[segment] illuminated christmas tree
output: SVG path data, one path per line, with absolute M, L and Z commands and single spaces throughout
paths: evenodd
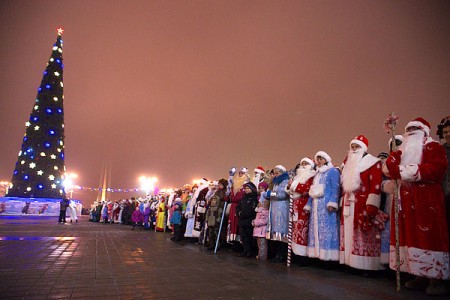
M 65 198 L 65 193 L 63 185 L 65 169 L 64 156 L 64 134 L 63 85 L 63 63 L 62 52 L 63 44 L 62 37 L 63 29 L 59 28 L 57 40 L 52 49 L 52 53 L 45 70 L 29 120 L 25 123 L 26 129 L 21 148 L 8 192 L 6 197 L 39 198 Z

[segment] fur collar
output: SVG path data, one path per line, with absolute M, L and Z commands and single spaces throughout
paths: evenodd
M 328 164 L 326 164 L 320 167 L 319 166 L 317 170 L 318 172 L 319 173 L 324 173 L 330 169 L 333 168 L 333 164 L 332 166 L 329 162 Z
M 370 154 L 364 155 L 359 166 L 359 172 L 361 173 L 367 170 L 381 160 L 377 158 Z
M 300 178 L 300 176 L 299 175 L 295 176 L 291 185 L 291 190 L 296 188 L 298 185 L 299 184 L 305 184 L 309 179 L 317 174 L 317 171 L 315 170 L 308 170 L 308 176 L 303 177 L 305 178 Z

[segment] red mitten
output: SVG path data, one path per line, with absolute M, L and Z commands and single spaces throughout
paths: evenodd
M 386 161 L 386 165 L 389 171 L 389 174 L 392 179 L 399 179 L 401 178 L 399 165 L 400 167 L 401 157 L 402 151 L 400 150 L 398 151 L 393 151 L 387 159 Z
M 372 225 L 371 222 L 372 218 L 369 216 L 368 216 L 366 212 L 364 212 L 359 214 L 358 213 L 357 222 L 358 224 L 363 231 L 366 231 L 370 229 Z
M 366 206 L 366 211 L 368 215 L 368 216 L 373 217 L 375 217 L 376 216 L 378 212 L 378 208 L 376 206 L 372 205 L 370 205 L 370 204 Z

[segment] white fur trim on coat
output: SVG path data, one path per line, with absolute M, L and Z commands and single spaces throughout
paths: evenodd
M 418 166 L 417 164 L 413 164 L 409 165 L 401 165 L 399 166 L 400 170 L 401 179 L 405 181 L 409 181 L 416 182 L 421 180 L 421 178 Z
M 329 202 L 326 206 L 327 208 L 332 207 L 336 209 L 338 209 L 338 203 L 333 202 Z
M 359 166 L 359 172 L 361 173 L 367 170 L 378 162 L 380 161 L 380 159 L 370 154 L 366 154 L 361 160 L 361 162 Z
M 380 195 L 374 194 L 370 194 L 369 193 L 368 198 L 366 202 L 366 205 L 372 205 L 378 208 L 380 207 L 381 198 Z

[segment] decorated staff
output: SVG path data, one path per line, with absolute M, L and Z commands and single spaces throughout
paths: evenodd
M 399 212 L 399 204 L 400 206 L 398 195 L 398 182 L 395 178 L 395 187 L 393 195 L 394 212 L 395 240 L 396 269 L 396 288 L 398 293 L 401 287 L 400 270 L 400 254 L 399 247 L 400 249 L 399 242 L 399 222 L 398 218 Z M 391 142 L 391 148 L 394 152 L 396 149 L 395 129 L 399 119 L 393 111 L 385 121 L 384 126 L 386 133 L 387 133 L 392 135 Z
M 294 210 L 293 205 L 293 197 L 292 193 L 289 193 L 289 218 L 288 237 L 288 243 L 287 262 L 287 267 L 290 267 L 291 263 L 292 247 L 292 241 L 293 221 Z

